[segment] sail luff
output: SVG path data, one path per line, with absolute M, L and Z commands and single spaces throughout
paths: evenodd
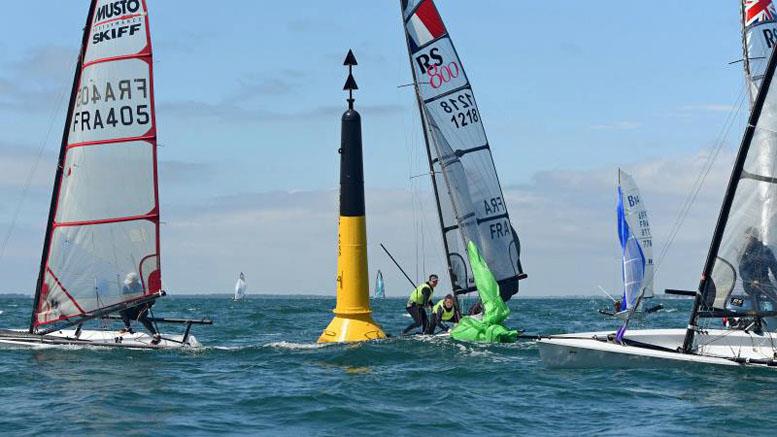
M 750 58 L 746 25 L 746 9 L 745 2 L 748 0 L 741 0 L 740 5 L 741 36 L 743 57 L 743 64 L 748 91 L 751 106 L 755 97 L 753 93 L 751 71 L 750 62 Z
M 40 296 L 44 281 L 50 248 L 57 203 L 63 175 L 66 154 L 69 140 L 70 122 L 75 108 L 74 104 L 79 86 L 86 49 L 97 0 L 91 0 L 83 33 L 78 58 L 75 69 L 73 82 L 64 125 L 62 138 L 52 191 L 49 211 L 42 252 L 41 260 L 32 309 L 29 330 L 30 334 L 34 331 L 37 311 L 40 301 Z
M 436 177 L 430 145 L 429 132 L 423 107 L 424 103 L 418 87 L 418 78 L 413 63 L 412 55 L 408 49 L 408 59 L 413 77 L 413 87 L 415 94 L 421 121 L 430 175 L 434 194 L 438 220 L 440 225 L 441 236 L 444 250 L 447 257 L 445 257 L 448 270 L 448 275 L 453 287 L 455 283 L 455 277 L 451 263 L 450 256 L 450 252 L 444 230 L 445 226 L 440 200 Z M 400 0 L 400 11 L 402 20 L 403 30 L 405 25 L 404 7 L 402 0 Z M 408 33 L 404 31 L 406 39 L 406 43 L 409 47 L 410 42 Z
M 694 301 L 682 350 L 687 353 L 692 350 L 694 335 L 698 318 L 698 313 L 703 301 L 704 294 L 712 273 L 718 254 L 737 188 L 742 176 L 744 166 L 769 90 L 775 71 L 777 59 L 773 50 L 769 61 L 750 114 L 740 147 L 738 151 L 723 201 L 701 277 L 699 288 Z

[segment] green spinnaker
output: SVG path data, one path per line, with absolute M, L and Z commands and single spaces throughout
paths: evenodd
M 516 342 L 519 333 L 515 330 L 511 330 L 503 325 L 504 320 L 510 315 L 510 310 L 501 297 L 498 284 L 485 261 L 480 255 L 476 245 L 470 240 L 467 245 L 467 251 L 479 296 L 484 309 L 483 316 L 481 320 L 466 315 L 450 332 L 450 336 L 457 340 L 475 342 L 508 343 Z

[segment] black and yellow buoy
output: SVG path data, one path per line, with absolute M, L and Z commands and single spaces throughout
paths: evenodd
M 353 90 L 359 89 L 352 74 L 352 67 L 358 63 L 350 49 L 344 63 L 349 69 L 349 74 L 343 90 L 349 90 L 348 110 L 342 115 L 340 159 L 340 214 L 338 228 L 337 300 L 333 319 L 318 339 L 319 343 L 367 341 L 387 337 L 382 329 L 373 321 L 370 308 L 367 251 L 362 142 L 361 133 L 361 119 L 359 114 L 354 108 Z

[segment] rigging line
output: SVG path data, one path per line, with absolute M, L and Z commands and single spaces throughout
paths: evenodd
M 67 90 L 66 86 L 61 89 L 55 104 L 52 108 L 47 129 L 43 140 L 38 150 L 33 166 L 27 176 L 23 187 L 21 196 L 16 206 L 12 217 L 11 222 L 0 246 L 0 261 L 2 261 L 9 241 L 16 226 L 24 201 L 27 197 L 33 179 L 47 145 L 54 122 Z
M 679 233 L 683 225 L 703 186 L 705 181 L 718 157 L 733 126 L 736 121 L 737 116 L 741 111 L 746 95 L 746 86 L 743 86 L 740 90 L 735 107 L 728 115 L 720 132 L 716 139 L 715 145 L 706 162 L 700 171 L 685 201 L 679 210 L 674 222 L 668 234 L 664 244 L 655 263 L 654 272 L 658 272 L 675 239 Z
M 694 183 L 690 192 L 683 205 L 678 212 L 678 214 L 657 260 L 656 267 L 656 271 L 663 261 L 680 230 L 703 185 L 704 180 L 710 171 L 719 154 L 723 146 L 723 139 L 728 136 L 728 132 L 733 125 L 735 119 L 734 115 L 738 113 L 744 100 L 744 91 L 741 91 L 736 111 L 731 111 L 716 142 L 716 146 L 708 157 L 707 161 L 700 171 L 699 175 Z

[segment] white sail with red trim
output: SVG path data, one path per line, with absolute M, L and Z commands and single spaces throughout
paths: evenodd
M 82 50 L 77 91 L 71 102 L 69 125 L 64 143 L 66 148 L 54 206 L 53 222 L 49 225 L 43 277 L 34 308 L 33 327 L 84 315 L 115 305 L 139 299 L 159 291 L 161 287 L 159 256 L 159 216 L 156 155 L 156 132 L 153 91 L 152 54 L 146 2 L 142 0 L 96 0 L 87 30 L 88 37 Z

